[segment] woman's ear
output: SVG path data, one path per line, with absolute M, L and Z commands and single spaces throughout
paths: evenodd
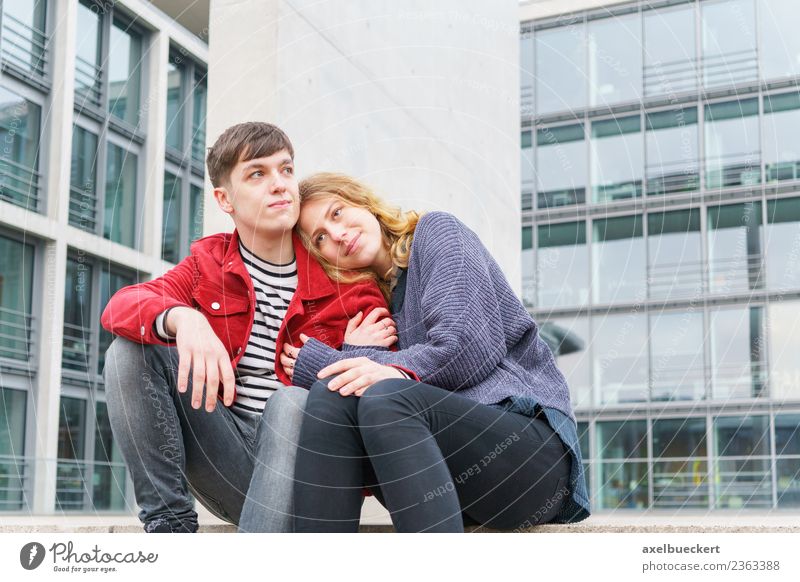
M 227 188 L 223 187 L 216 187 L 213 191 L 213 195 L 222 211 L 228 214 L 233 214 L 234 209 L 231 203 L 230 196 Z

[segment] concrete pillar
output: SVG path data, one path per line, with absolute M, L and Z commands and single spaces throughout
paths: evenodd
M 520 287 L 519 109 L 519 25 L 517 0 L 443 0 L 433 4 L 420 0 L 399 2 L 356 0 L 348 2 L 299 0 L 210 0 L 208 140 L 211 144 L 228 125 L 247 120 L 271 121 L 286 130 L 296 147 L 299 176 L 322 170 L 334 170 L 352 174 L 373 185 L 382 196 L 405 208 L 453 212 L 479 234 L 518 291 Z M 212 210 L 206 213 L 206 233 L 231 229 L 231 222 L 222 213 Z

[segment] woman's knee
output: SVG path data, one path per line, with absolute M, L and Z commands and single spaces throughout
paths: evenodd
M 347 418 L 355 416 L 355 410 L 358 404 L 356 396 L 343 397 L 337 392 L 328 389 L 328 379 L 315 382 L 308 391 L 305 407 L 304 422 L 313 422 L 317 421 L 338 424 L 344 422 Z
M 385 413 L 412 414 L 419 412 L 419 407 L 424 405 L 420 393 L 424 385 L 410 379 L 387 379 L 376 383 L 366 390 L 360 398 L 359 408 L 358 412 L 360 421 L 367 425 L 377 422 L 384 422 Z

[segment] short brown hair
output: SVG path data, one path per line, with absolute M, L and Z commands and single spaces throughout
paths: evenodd
M 231 171 L 240 162 L 269 156 L 283 149 L 287 150 L 293 160 L 294 154 L 293 147 L 287 135 L 277 126 L 263 122 L 245 122 L 230 127 L 223 132 L 208 151 L 206 162 L 211 183 L 214 187 L 218 187 L 229 180 Z

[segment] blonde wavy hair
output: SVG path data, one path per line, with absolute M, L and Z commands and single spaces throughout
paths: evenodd
M 297 227 L 297 231 L 305 247 L 319 262 L 327 274 L 332 280 L 344 283 L 372 280 L 376 282 L 388 303 L 390 299 L 393 281 L 392 275 L 395 268 L 407 268 L 414 234 L 420 215 L 414 211 L 403 212 L 400 208 L 390 206 L 376 195 L 370 187 L 347 175 L 328 172 L 323 172 L 309 176 L 299 183 L 299 192 L 301 205 L 311 201 L 334 197 L 348 205 L 366 209 L 376 217 L 381 229 L 384 248 L 389 251 L 393 266 L 389 272 L 380 275 L 370 270 L 350 271 L 339 268 L 323 258 L 309 236 Z

